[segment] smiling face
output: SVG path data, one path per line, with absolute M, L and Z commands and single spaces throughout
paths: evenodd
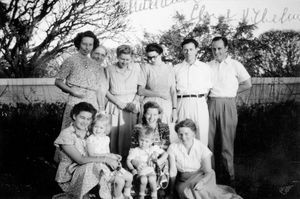
M 161 55 L 159 54 L 155 51 L 151 51 L 147 53 L 147 59 L 149 63 L 149 64 L 154 65 L 159 64 L 161 59 Z
M 80 44 L 79 52 L 83 55 L 87 56 L 92 50 L 93 49 L 94 39 L 91 37 L 83 37 Z
M 148 125 L 153 126 L 150 124 L 156 124 L 158 119 L 159 119 L 160 116 L 159 111 L 157 108 L 148 108 L 144 116 L 146 121 Z
M 92 129 L 94 135 L 105 136 L 107 132 L 107 124 L 105 122 L 101 121 L 100 122 L 99 120 L 95 122 Z
M 223 40 L 217 40 L 212 43 L 212 52 L 215 59 L 216 60 L 219 62 L 221 62 L 226 59 L 227 56 L 228 46 L 225 46 Z
M 187 145 L 193 142 L 193 140 L 195 137 L 195 132 L 194 132 L 188 127 L 182 127 L 178 129 L 178 133 L 177 134 L 179 139 L 183 144 L 187 144 Z
M 148 149 L 153 143 L 153 136 L 149 135 L 145 136 L 139 136 L 138 143 L 139 141 L 139 147 L 142 149 Z
M 126 54 L 122 53 L 122 55 L 121 53 L 119 57 L 118 55 L 118 64 L 119 62 L 118 66 L 121 68 L 129 67 L 127 66 L 130 64 L 131 60 L 132 59 L 131 54 Z
M 100 46 L 94 50 L 91 55 L 92 58 L 98 62 L 101 63 L 103 62 L 106 56 L 106 50 L 102 47 Z
M 92 113 L 90 112 L 85 111 L 81 111 L 78 115 L 73 115 L 75 129 L 76 128 L 80 130 L 87 130 L 89 125 L 91 124 L 92 118 Z
M 185 43 L 187 44 L 183 45 L 183 53 L 186 60 L 186 61 L 190 62 L 188 61 L 192 61 L 196 60 L 196 58 L 198 50 L 195 45 L 195 44 L 191 42 L 189 43 Z

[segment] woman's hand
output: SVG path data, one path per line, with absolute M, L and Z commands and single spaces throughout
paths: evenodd
M 203 187 L 203 181 L 200 180 L 194 187 L 195 190 L 201 190 Z
M 120 164 L 119 165 L 119 161 L 115 160 L 117 159 L 109 158 L 107 157 L 105 161 L 105 162 L 107 165 L 108 166 L 113 170 L 117 169 L 118 168 Z
M 127 104 L 122 102 L 120 102 L 116 104 L 118 108 L 122 110 L 126 108 Z
M 134 113 L 138 113 L 137 112 L 135 104 L 131 103 L 127 103 L 125 109 L 126 111 Z
M 165 100 L 169 100 L 170 98 L 169 94 L 159 94 L 159 97 Z
M 81 99 L 85 97 L 86 95 L 86 91 L 81 91 L 83 90 L 79 91 L 77 89 L 71 88 L 70 94 L 73 96 Z
M 121 156 L 117 154 L 110 154 L 110 157 L 120 162 L 122 160 L 122 156 Z

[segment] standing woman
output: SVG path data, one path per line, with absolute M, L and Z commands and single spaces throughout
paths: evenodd
M 111 114 L 112 118 L 112 125 L 110 137 L 111 141 L 111 152 L 113 153 L 120 154 L 125 161 L 126 159 L 130 148 L 131 138 L 131 134 L 133 127 L 137 121 L 137 114 L 139 111 L 139 98 L 137 94 L 137 85 L 138 79 L 140 72 L 140 66 L 137 64 L 132 62 L 132 50 L 130 46 L 126 45 L 122 45 L 117 48 L 117 57 L 118 61 L 116 64 L 112 65 L 107 68 L 108 73 L 109 89 L 108 93 L 106 95 L 109 101 L 106 107 L 107 114 Z
M 156 43 L 152 43 L 147 45 L 145 50 L 149 64 L 146 64 L 141 67 L 141 75 L 139 79 L 138 94 L 145 97 L 142 104 L 144 104 L 149 101 L 157 102 L 161 107 L 163 111 L 161 118 L 162 122 L 169 124 L 177 121 L 177 100 L 175 84 L 175 74 L 172 66 L 166 64 L 162 61 L 162 57 L 163 50 L 161 46 Z
M 68 99 L 64 113 L 63 118 L 62 125 L 62 129 L 63 129 L 69 126 L 71 122 L 69 115 L 71 110 L 74 105 L 80 102 L 84 101 L 92 104 L 98 111 L 104 108 L 104 101 L 105 94 L 107 89 L 106 80 L 103 70 L 99 70 L 99 64 L 88 56 L 92 50 L 98 47 L 99 42 L 94 33 L 90 31 L 78 33 L 74 40 L 74 44 L 78 51 L 78 52 L 70 57 L 64 61 L 58 74 L 58 76 L 55 81 L 55 85 L 61 89 L 64 92 L 69 94 Z

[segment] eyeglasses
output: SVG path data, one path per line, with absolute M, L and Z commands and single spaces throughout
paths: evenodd
M 147 56 L 148 61 L 149 60 L 155 59 L 159 56 L 157 55 L 155 56 Z

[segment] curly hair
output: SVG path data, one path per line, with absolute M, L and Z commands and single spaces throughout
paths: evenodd
M 119 46 L 118 46 L 116 51 L 117 55 L 118 58 L 121 54 L 128 54 L 132 55 L 133 53 L 133 52 L 132 48 L 128 45 L 121 45 Z
M 92 104 L 85 102 L 81 102 L 77 104 L 72 108 L 72 109 L 70 113 L 70 118 L 71 116 L 72 120 L 74 120 L 73 118 L 74 114 L 76 116 L 82 112 L 82 111 L 89 112 L 92 114 L 92 118 L 93 120 L 97 111 L 93 106 Z
M 143 111 L 142 122 L 145 126 L 147 123 L 145 116 L 145 115 L 150 108 L 156 109 L 158 110 L 158 114 L 160 114 L 164 111 L 163 110 L 158 103 L 151 101 L 149 101 L 145 103 L 143 107 Z
M 93 50 L 97 48 L 99 45 L 99 41 L 96 36 L 92 31 L 86 31 L 84 32 L 78 33 L 74 39 L 73 42 L 76 48 L 79 49 L 80 47 L 80 43 L 81 45 L 82 40 L 84 37 L 88 37 L 93 38 L 94 41 L 93 46 Z

